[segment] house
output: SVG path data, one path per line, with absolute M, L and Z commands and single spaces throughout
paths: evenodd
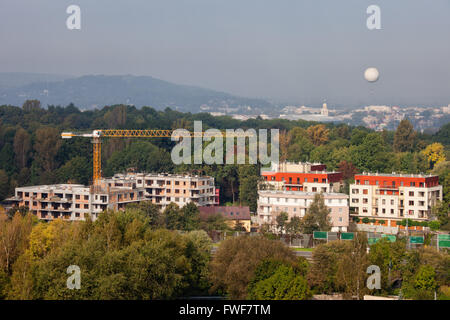
M 239 222 L 245 228 L 247 232 L 250 232 L 251 225 L 251 221 L 250 210 L 248 206 L 203 206 L 199 207 L 199 211 L 200 219 L 206 221 L 209 217 L 214 216 L 218 214 L 222 215 L 225 219 L 227 224 L 233 229 Z

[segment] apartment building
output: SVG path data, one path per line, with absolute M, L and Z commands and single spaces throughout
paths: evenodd
M 332 172 L 326 171 L 326 165 L 318 163 L 300 163 L 284 162 L 277 164 L 273 164 L 271 168 L 265 168 L 261 169 L 261 174 L 266 184 L 268 189 L 292 191 L 317 192 L 339 192 L 342 185 L 342 173 L 338 172 Z
M 416 174 L 390 174 L 365 173 L 355 175 L 355 183 L 350 186 L 350 207 L 353 215 L 362 218 L 368 217 L 372 219 L 377 219 L 384 220 L 386 226 L 397 226 L 396 222 L 406 218 L 421 221 L 428 220 L 431 209 L 438 201 L 442 201 L 443 193 L 442 185 L 439 185 L 439 176 Z
M 83 185 L 75 184 L 57 184 L 53 185 L 45 185 L 22 187 L 15 188 L 15 197 L 7 199 L 12 202 L 17 206 L 25 206 L 40 219 L 45 220 L 61 219 L 74 221 L 79 220 L 84 220 L 88 213 L 95 220 L 100 212 L 108 209 L 115 210 L 119 210 L 124 208 L 126 204 L 144 200 L 144 190 L 128 186 L 116 187 L 105 186 L 97 187 L 87 187 Z
M 104 181 L 112 186 L 119 186 L 126 182 L 134 184 L 136 188 L 143 188 L 145 199 L 157 205 L 162 209 L 165 209 L 167 205 L 173 202 L 182 207 L 188 203 L 193 202 L 199 206 L 211 206 L 216 204 L 216 189 L 214 185 L 214 178 L 208 176 L 188 175 L 166 174 L 138 173 L 130 173 L 126 174 L 116 174 L 111 178 Z
M 259 225 L 267 223 L 274 224 L 278 215 L 282 212 L 287 212 L 289 219 L 295 216 L 302 218 L 313 201 L 314 197 L 317 193 L 310 192 L 294 191 L 264 190 L 259 190 L 258 197 L 257 220 Z M 348 202 L 349 196 L 341 193 L 323 193 L 325 204 L 329 209 L 332 227 L 332 231 L 346 231 L 349 224 L 349 209 Z

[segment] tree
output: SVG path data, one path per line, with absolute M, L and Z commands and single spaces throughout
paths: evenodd
M 444 152 L 444 147 L 442 144 L 438 143 L 433 143 L 429 145 L 423 150 L 420 152 L 427 158 L 429 165 L 429 169 L 433 169 L 435 165 L 440 164 L 438 163 L 443 162 L 446 160 Z
M 16 158 L 16 160 L 19 169 L 25 168 L 27 164 L 29 158 L 29 154 L 31 149 L 31 144 L 30 135 L 23 128 L 19 127 L 14 137 L 14 150 Z
M 308 127 L 307 132 L 310 139 L 315 146 L 318 146 L 324 144 L 328 141 L 328 137 L 329 131 L 323 124 L 321 124 L 317 125 Z
M 247 287 L 253 276 L 254 271 L 260 262 L 268 258 L 284 261 L 295 261 L 295 257 L 292 251 L 287 246 L 280 242 L 275 240 L 270 240 L 263 237 L 256 237 L 240 236 L 224 240 L 220 245 L 211 263 L 210 270 L 210 278 L 213 285 L 211 290 L 220 290 L 226 293 L 233 299 L 245 299 L 247 295 Z
M 345 251 L 339 255 L 337 262 L 336 283 L 341 289 L 345 297 L 349 298 L 356 296 L 359 301 L 361 299 L 366 291 L 366 285 L 365 281 L 367 277 L 366 271 L 368 266 L 367 249 L 367 238 L 365 233 L 358 233 L 352 241 L 346 243 Z
M 249 294 L 253 299 L 264 300 L 304 300 L 308 299 L 312 296 L 307 282 L 303 276 L 296 274 L 293 268 L 285 265 L 280 265 L 269 278 L 257 282 Z
M 436 277 L 435 271 L 433 267 L 429 265 L 422 265 L 418 270 L 411 283 L 407 284 L 405 291 L 405 296 L 411 298 L 418 300 L 432 300 L 437 286 L 435 277 Z
M 258 191 L 258 182 L 260 177 L 257 166 L 247 165 L 241 165 L 238 170 L 239 180 L 239 196 L 240 200 L 243 205 L 248 205 L 251 212 L 256 212 L 257 207 Z
M 290 219 L 290 220 L 286 225 L 286 230 L 288 234 L 293 235 L 300 233 L 302 229 L 302 221 L 300 217 L 295 216 Z
M 388 166 L 389 162 L 389 156 L 386 151 L 386 147 L 382 138 L 380 134 L 376 133 L 368 133 L 364 138 L 361 144 L 359 145 L 351 151 L 351 155 L 353 162 L 359 170 L 370 171 L 375 171 L 384 172 Z
M 61 139 L 58 130 L 55 128 L 50 127 L 46 128 L 40 128 L 36 130 L 36 141 L 34 145 L 34 148 L 36 152 L 36 156 L 38 161 L 41 165 L 44 170 L 49 172 L 53 170 L 57 167 L 56 155 L 58 152 L 61 145 Z
M 230 228 L 226 222 L 226 220 L 222 214 L 218 213 L 219 214 L 212 215 L 207 218 L 206 221 L 201 221 L 200 225 L 201 229 L 202 229 L 206 231 L 220 230 L 221 231 L 226 230 L 230 230 Z
M 395 152 L 402 152 L 413 151 L 415 145 L 416 139 L 416 134 L 414 130 L 413 126 L 408 119 L 403 119 L 399 124 L 395 132 L 394 137 L 394 142 L 393 147 Z
M 325 205 L 324 198 L 323 194 L 315 194 L 313 201 L 307 210 L 305 215 L 302 220 L 302 231 L 307 234 L 311 234 L 315 231 L 327 231 L 331 230 L 331 220 L 329 216 L 329 208 Z
M 0 221 L 0 269 L 2 269 L 8 274 L 10 274 L 12 270 L 12 266 L 19 256 L 24 252 L 27 247 L 28 242 L 28 238 L 30 234 L 33 222 L 33 217 L 30 215 L 23 216 L 17 212 L 11 220 L 6 220 Z
M 7 173 L 3 170 L 0 169 L 0 201 L 4 199 L 8 196 L 9 190 L 9 179 Z
M 26 100 L 23 105 L 22 108 L 25 112 L 29 112 L 37 110 L 40 110 L 40 106 L 41 104 L 39 100 Z
M 286 228 L 287 222 L 289 218 L 288 219 L 288 214 L 285 212 L 281 212 L 276 218 L 277 227 L 278 229 L 280 234 L 283 234 Z
M 344 160 L 345 161 L 341 161 L 338 166 L 338 172 L 341 172 L 344 180 L 351 179 L 354 177 L 354 176 L 358 171 L 356 167 L 354 166 L 352 162 L 348 162 Z
M 182 222 L 181 211 L 178 205 L 172 202 L 167 206 L 163 212 L 163 215 L 165 218 L 166 225 L 168 229 L 175 230 L 181 230 L 182 226 Z
M 89 161 L 85 157 L 77 156 L 68 161 L 68 162 L 58 169 L 58 173 L 57 174 L 60 181 L 73 183 L 77 183 L 87 185 L 91 176 L 92 167 Z
M 181 226 L 182 230 L 191 231 L 199 228 L 199 210 L 196 204 L 192 202 L 187 203 L 182 209 Z

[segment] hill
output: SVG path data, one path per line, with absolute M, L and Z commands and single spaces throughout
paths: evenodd
M 25 76 L 20 81 L 20 75 L 10 75 L 10 79 L 16 79 L 10 84 L 6 81 L 7 75 L 0 78 L 0 105 L 8 104 L 21 105 L 26 99 L 39 99 L 43 106 L 52 105 L 60 105 L 64 106 L 72 103 L 87 110 L 114 104 L 125 104 L 134 105 L 139 108 L 143 106 L 150 106 L 161 110 L 167 107 L 180 111 L 187 112 L 214 111 L 218 112 L 247 113 L 255 114 L 271 110 L 273 106 L 265 100 L 239 97 L 227 93 L 191 86 L 175 84 L 148 76 L 116 75 L 118 76 L 90 75 L 73 78 L 63 78 L 45 82 L 43 77 L 36 77 Z

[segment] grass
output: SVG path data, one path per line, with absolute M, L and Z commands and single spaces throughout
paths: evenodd
M 311 251 L 309 252 L 313 251 L 313 248 L 306 248 L 292 247 L 292 250 L 297 251 Z

